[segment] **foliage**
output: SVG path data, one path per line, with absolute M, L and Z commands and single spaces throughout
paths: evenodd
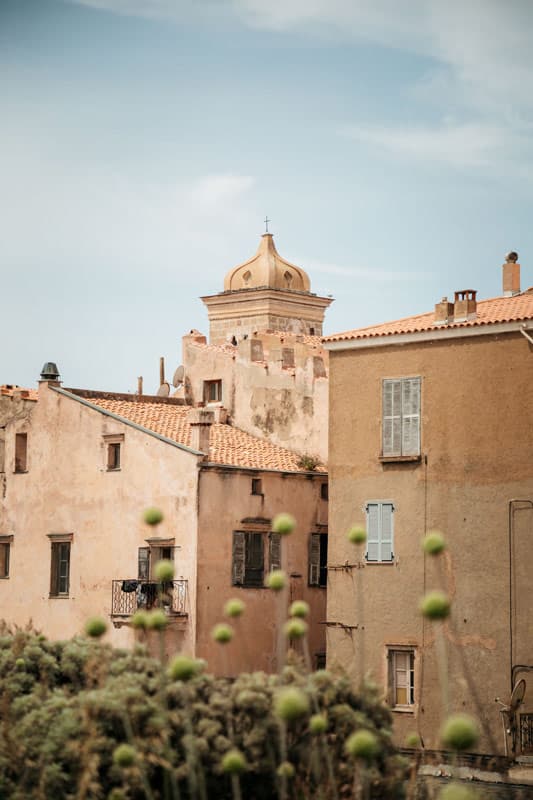
M 356 731 L 369 731 L 377 743 L 376 758 L 368 769 L 369 797 L 403 798 L 404 763 L 391 744 L 391 715 L 372 688 L 355 694 L 348 678 L 323 671 L 308 674 L 298 665 L 286 666 L 280 675 L 242 674 L 232 681 L 187 668 L 185 681 L 181 669 L 165 669 L 140 646 L 128 652 L 85 637 L 63 642 L 51 642 L 31 631 L 4 631 L 0 631 L 0 797 L 22 800 L 36 798 L 43 800 L 120 797 L 135 800 L 150 796 L 157 800 L 168 796 L 168 778 L 175 782 L 181 800 L 194 796 L 200 775 L 208 798 L 232 798 L 232 780 L 239 780 L 243 797 L 265 800 L 278 796 L 280 766 L 286 762 L 294 772 L 287 789 L 289 798 L 331 797 L 323 755 L 327 751 L 339 797 L 351 796 L 355 762 L 345 750 L 345 743 Z M 302 714 L 285 724 L 275 713 L 275 700 L 289 689 L 304 698 Z

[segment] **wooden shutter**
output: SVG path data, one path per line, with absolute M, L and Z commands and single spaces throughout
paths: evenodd
M 383 380 L 383 387 L 382 412 L 382 452 L 383 456 L 392 456 L 401 455 L 401 414 L 402 392 L 402 380 Z
M 309 585 L 314 586 L 320 585 L 320 534 L 311 534 L 309 540 Z
M 232 558 L 232 585 L 243 585 L 245 573 L 245 534 L 241 531 L 233 531 Z
M 368 561 L 380 561 L 380 511 L 379 504 L 375 503 L 369 503 L 366 508 L 367 512 L 367 548 L 366 557 Z
M 148 581 L 150 577 L 150 547 L 140 547 L 138 550 L 138 579 L 144 581 Z
M 381 503 L 380 513 L 380 561 L 392 561 L 393 557 L 393 522 L 392 518 L 393 512 L 393 505 L 390 503 Z
M 277 533 L 271 532 L 269 535 L 269 570 L 272 571 L 281 569 L 281 535 Z
M 420 378 L 402 379 L 402 442 L 401 449 L 402 455 L 418 455 L 420 452 Z
M 262 587 L 264 580 L 264 535 L 259 532 L 245 532 L 245 557 L 244 561 L 245 565 L 244 582 L 245 586 L 251 586 Z

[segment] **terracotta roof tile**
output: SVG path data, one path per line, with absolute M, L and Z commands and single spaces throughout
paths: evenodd
M 0 395 L 13 397 L 15 393 L 20 394 L 21 398 L 26 400 L 37 401 L 38 399 L 38 391 L 34 389 L 30 389 L 21 387 L 16 385 L 0 385 Z
M 240 467 L 295 472 L 304 471 L 298 466 L 299 456 L 292 451 L 254 436 L 227 424 L 213 423 L 210 430 L 210 441 L 209 460 L 214 463 Z M 155 399 L 151 402 L 120 399 L 104 398 L 84 392 L 83 396 L 91 403 L 186 446 L 191 446 L 190 427 L 188 421 L 189 406 L 162 404 Z M 323 465 L 316 471 L 325 472 Z
M 478 301 L 476 318 L 465 322 L 454 322 L 440 326 L 434 325 L 434 311 L 381 324 L 330 335 L 324 339 L 324 343 L 412 333 L 424 331 L 454 328 L 468 328 L 499 323 L 533 319 L 533 288 L 513 297 L 499 297 Z

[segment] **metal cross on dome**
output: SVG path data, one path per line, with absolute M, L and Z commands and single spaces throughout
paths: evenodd
M 268 223 L 272 221 L 271 220 L 270 221 L 266 215 L 264 222 L 265 222 L 265 232 L 268 233 Z

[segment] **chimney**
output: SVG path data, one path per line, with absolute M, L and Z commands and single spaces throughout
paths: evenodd
M 508 297 L 516 295 L 520 293 L 520 265 L 518 262 L 518 252 L 512 251 L 506 255 L 506 262 L 502 265 L 503 279 L 503 296 Z
M 477 310 L 477 302 L 476 300 L 477 290 L 465 289 L 467 290 L 456 291 L 454 299 L 454 322 L 463 322 L 475 319 Z
M 440 303 L 435 304 L 434 325 L 445 325 L 453 321 L 454 313 L 454 304 L 448 301 L 446 296 L 441 299 Z
M 137 394 L 140 396 L 144 395 L 143 394 L 143 376 L 139 376 L 137 379 Z
M 190 445 L 193 449 L 201 452 L 205 454 L 203 460 L 209 460 L 209 448 L 210 428 L 214 421 L 214 413 L 203 408 L 192 408 L 189 412 L 187 419 L 190 426 Z
M 40 382 L 48 382 L 59 386 L 59 380 L 60 374 L 58 370 L 57 365 L 53 362 L 46 362 L 43 366 L 40 376 Z

